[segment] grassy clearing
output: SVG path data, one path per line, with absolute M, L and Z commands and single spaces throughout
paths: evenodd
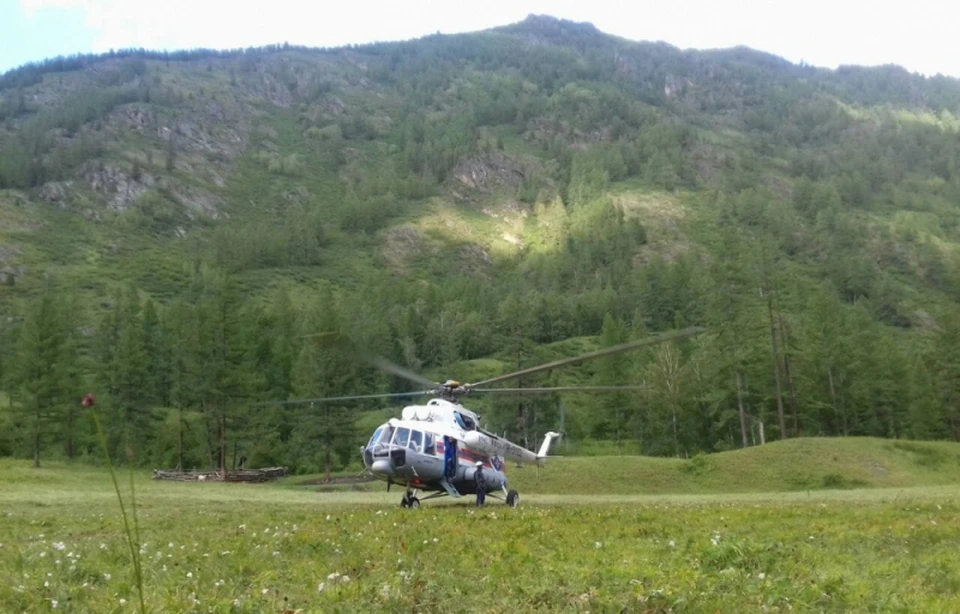
M 516 510 L 492 505 L 479 512 L 468 505 L 442 505 L 413 512 L 401 510 L 387 493 L 318 494 L 266 486 L 151 483 L 141 474 L 139 486 L 147 601 L 153 612 L 378 611 L 678 611 L 951 611 L 960 606 L 956 541 L 960 536 L 960 493 L 951 488 L 918 489 L 907 494 L 881 490 L 756 496 L 714 497 L 608 497 L 602 502 L 543 496 Z M 41 471 L 40 484 L 26 466 L 5 464 L 2 499 L 5 518 L 0 528 L 0 611 L 50 611 L 53 607 L 66 612 L 119 612 L 133 609 L 136 594 L 119 518 L 104 471 L 54 469 Z
M 399 509 L 396 492 L 324 493 L 269 485 L 159 483 L 137 473 L 146 600 L 151 612 L 211 612 L 524 611 L 779 612 L 956 611 L 960 606 L 960 490 L 955 486 L 714 495 L 531 494 L 517 511 L 495 503 L 480 511 L 464 503 L 429 503 L 417 511 Z M 61 466 L 32 471 L 24 461 L 0 461 L 0 611 L 133 612 L 137 592 L 117 505 L 106 470 Z

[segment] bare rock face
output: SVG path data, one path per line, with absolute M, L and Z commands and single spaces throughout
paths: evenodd
M 489 253 L 483 246 L 476 244 L 469 244 L 459 248 L 457 252 L 457 259 L 460 270 L 465 274 L 472 277 L 483 278 L 488 278 L 493 263 Z
M 139 179 L 135 179 L 122 169 L 107 165 L 96 165 L 87 170 L 85 177 L 94 191 L 103 197 L 110 209 L 118 211 L 127 210 L 133 203 L 150 189 L 155 183 L 153 177 L 146 173 L 141 173 Z
M 142 134 L 151 129 L 156 120 L 154 113 L 150 110 L 139 106 L 131 106 L 123 108 L 120 112 L 120 117 L 125 128 Z
M 14 285 L 17 279 L 26 273 L 26 266 L 15 264 L 16 259 L 20 257 L 20 252 L 16 247 L 0 245 L 0 285 L 6 285 L 10 286 Z
M 522 184 L 525 176 L 521 165 L 515 160 L 501 153 L 492 153 L 472 157 L 462 161 L 453 169 L 453 176 L 463 185 L 480 191 L 487 192 L 506 187 L 515 188 Z
M 68 194 L 74 184 L 71 180 L 64 182 L 49 182 L 43 185 L 39 190 L 37 194 L 40 199 L 47 203 L 61 207 L 65 207 L 68 202 Z

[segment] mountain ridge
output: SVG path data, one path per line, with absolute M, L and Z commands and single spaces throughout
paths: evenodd
M 31 332 L 54 325 L 57 352 L 76 352 L 75 384 L 103 389 L 115 445 L 131 431 L 157 460 L 171 454 L 160 425 L 190 423 L 237 434 L 265 460 L 315 467 L 318 460 L 295 446 L 326 445 L 320 426 L 289 427 L 290 416 L 269 412 L 269 427 L 242 405 L 248 401 L 403 388 L 406 384 L 312 350 L 302 336 L 332 327 L 410 369 L 435 371 L 469 360 L 506 371 L 552 358 L 572 344 L 585 350 L 694 323 L 712 329 L 710 338 L 534 382 L 658 382 L 653 392 L 637 397 L 572 397 L 565 419 L 574 438 L 642 441 L 648 454 L 679 455 L 745 446 L 764 423 L 770 440 L 803 433 L 960 438 L 952 342 L 960 297 L 960 122 L 960 80 L 919 77 L 891 68 L 833 71 L 791 64 L 754 51 L 688 52 L 657 43 L 624 42 L 579 23 L 537 19 L 492 30 L 320 51 L 286 45 L 239 52 L 117 53 L 100 62 L 82 58 L 56 60 L 0 76 L 0 386 L 11 395 L 0 453 L 27 454 L 34 418 L 59 445 L 67 435 L 57 421 L 68 411 L 63 389 L 41 397 L 30 382 L 64 379 L 30 371 Z M 494 426 L 532 440 L 562 416 L 559 399 L 479 401 Z M 223 457 L 223 448 L 199 437 L 188 453 Z M 213 352 L 210 342 L 230 338 L 236 356 Z M 23 413 L 44 398 L 54 398 L 40 418 Z M 344 437 L 343 454 L 355 449 L 355 433 Z

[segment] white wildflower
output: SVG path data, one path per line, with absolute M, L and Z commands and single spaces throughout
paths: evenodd
M 240 524 L 238 528 L 239 530 L 243 530 L 246 529 L 246 525 L 244 524 Z
M 102 550 L 106 550 L 107 549 L 107 545 L 105 543 L 101 543 L 99 547 L 101 551 Z
M 331 516 L 328 514 L 326 517 L 326 521 L 330 521 L 331 520 Z
M 269 527 L 267 528 L 262 532 L 265 534 L 270 533 L 270 528 Z
M 47 588 L 49 587 L 49 581 L 44 581 L 44 587 Z
M 174 543 L 170 542 L 168 544 L 168 548 L 174 548 Z
M 231 552 L 227 550 L 228 551 L 223 551 L 219 554 L 222 556 L 225 556 L 231 554 Z
M 668 547 L 673 548 L 675 548 L 675 542 L 674 540 L 670 540 L 668 543 Z
M 330 581 L 335 581 L 342 575 L 338 572 L 332 572 L 332 573 L 328 575 L 327 579 Z
M 340 580 L 344 583 L 349 583 L 350 581 L 350 577 L 346 575 L 343 575 Z
M 193 573 L 191 572 L 187 572 L 186 576 L 187 578 L 191 578 L 193 577 Z
M 215 583 L 215 586 L 222 586 L 226 583 L 225 582 L 222 578 Z
M 162 568 L 162 571 L 166 572 L 168 569 L 166 565 L 164 564 Z
M 61 560 L 57 559 L 56 561 L 55 559 L 55 564 L 58 565 L 62 564 L 61 563 Z
M 266 595 L 269 591 L 270 590 L 265 588 L 263 589 L 262 590 L 262 595 Z
M 47 553 L 44 551 L 45 552 L 41 552 L 39 556 L 42 558 L 46 557 Z
M 597 541 L 596 543 L 595 541 L 595 548 L 600 549 L 598 548 L 602 548 L 603 545 L 602 542 Z
M 325 587 L 325 583 L 321 582 L 322 583 L 319 583 L 317 588 L 318 592 L 323 592 L 323 591 Z
M 275 556 L 277 556 L 281 553 L 278 551 L 273 551 L 272 555 Z
M 120 598 L 119 600 L 119 604 L 122 606 L 126 604 L 127 602 L 127 600 L 123 598 Z
M 51 600 L 51 606 L 54 610 L 55 609 L 58 607 L 58 601 L 56 600 Z
M 63 551 L 65 548 L 65 544 L 62 542 L 55 542 L 53 545 L 54 548 L 59 551 Z
M 763 580 L 766 578 L 766 574 L 762 572 L 757 575 L 758 579 Z
M 433 542 L 436 543 L 438 543 L 438 538 L 433 538 Z
M 104 579 L 108 581 L 111 580 L 111 576 L 112 577 L 110 573 L 104 573 Z

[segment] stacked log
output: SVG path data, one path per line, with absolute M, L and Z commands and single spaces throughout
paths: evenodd
M 177 481 L 214 481 L 237 482 L 264 482 L 288 475 L 288 467 L 269 467 L 271 468 L 235 470 L 228 471 L 224 474 L 218 471 L 195 472 L 170 471 L 154 469 L 153 479 Z

